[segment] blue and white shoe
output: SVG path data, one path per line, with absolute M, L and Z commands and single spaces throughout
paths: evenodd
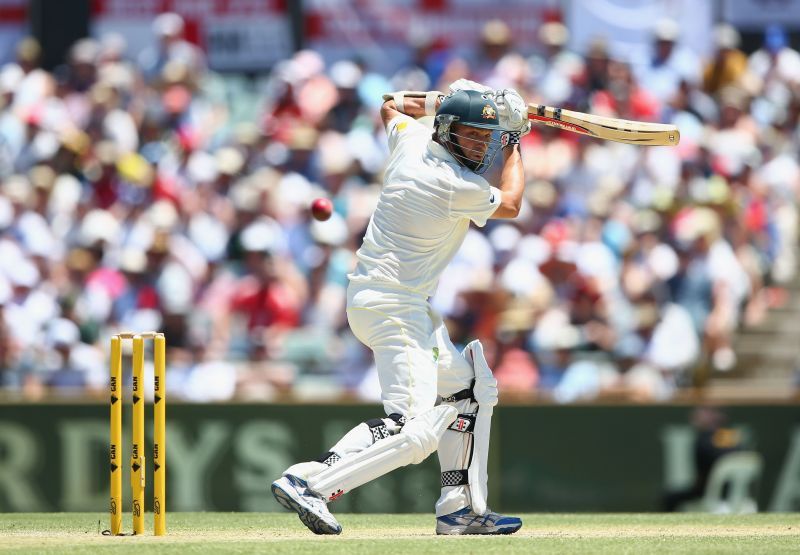
M 490 510 L 483 515 L 477 515 L 469 506 L 458 511 L 437 518 L 436 531 L 437 535 L 460 535 L 483 534 L 488 535 L 513 534 L 521 528 L 522 522 L 520 518 L 501 515 Z
M 323 497 L 310 489 L 305 481 L 295 476 L 285 475 L 271 484 L 271 490 L 276 500 L 284 507 L 297 513 L 302 523 L 316 534 L 322 534 L 339 535 L 343 529 L 327 508 L 327 504 Z

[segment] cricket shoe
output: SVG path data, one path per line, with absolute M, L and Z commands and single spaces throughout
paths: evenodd
M 488 509 L 484 515 L 476 514 L 469 505 L 460 510 L 437 518 L 436 531 L 437 535 L 464 535 L 481 534 L 488 535 L 513 534 L 521 528 L 522 522 L 520 518 L 501 515 Z
M 297 513 L 303 524 L 316 534 L 326 534 L 337 535 L 341 533 L 342 527 L 328 509 L 324 498 L 309 488 L 305 481 L 293 475 L 285 475 L 271 484 L 271 490 L 276 500 L 284 507 Z

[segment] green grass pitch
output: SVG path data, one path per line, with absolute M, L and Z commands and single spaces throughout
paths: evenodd
M 318 553 L 355 555 L 361 553 L 396 554 L 439 553 L 477 554 L 502 553 L 561 553 L 565 554 L 718 553 L 764 554 L 797 553 L 800 545 L 800 514 L 764 514 L 737 516 L 684 514 L 525 514 L 523 528 L 513 536 L 475 537 L 441 537 L 434 534 L 434 521 L 431 515 L 379 515 L 343 514 L 337 516 L 345 529 L 340 536 L 315 536 L 303 527 L 294 514 L 285 513 L 168 513 L 168 536 L 152 537 L 152 515 L 147 515 L 148 532 L 144 536 L 109 537 L 100 532 L 109 526 L 106 513 L 81 513 L 31 514 L 0 514 L 0 552 L 51 554 L 78 553 Z M 126 514 L 122 525 L 130 531 L 131 517 Z

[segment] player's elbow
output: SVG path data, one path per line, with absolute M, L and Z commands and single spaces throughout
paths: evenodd
M 521 203 L 517 203 L 508 207 L 508 214 L 507 218 L 512 219 L 516 218 L 519 216 L 521 209 Z
M 393 116 L 398 111 L 394 99 L 385 100 L 381 107 L 381 116 L 384 118 Z
M 397 110 L 395 101 L 393 99 L 389 99 L 384 101 L 383 105 L 381 106 L 380 113 L 381 119 L 384 125 L 388 125 L 391 120 L 400 113 Z
M 520 197 L 516 198 L 506 199 L 504 194 L 504 197 L 500 204 L 494 213 L 492 217 L 498 219 L 514 219 L 520 214 L 522 198 Z

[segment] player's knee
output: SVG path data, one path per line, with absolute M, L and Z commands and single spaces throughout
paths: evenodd
M 402 433 L 407 436 L 409 443 L 411 463 L 416 464 L 420 463 L 436 450 L 443 433 L 458 415 L 457 408 L 447 405 L 440 405 L 410 420 L 403 426 Z
M 439 437 L 431 431 L 423 431 L 409 436 L 412 452 L 412 464 L 418 464 L 424 460 L 437 449 L 439 441 Z

